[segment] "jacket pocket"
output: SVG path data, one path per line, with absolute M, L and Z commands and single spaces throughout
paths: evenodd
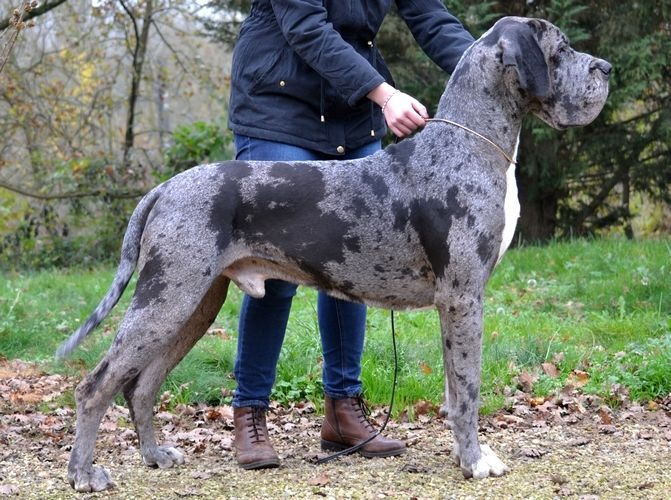
M 268 53 L 265 53 L 263 57 L 259 59 L 258 64 L 252 76 L 252 81 L 250 89 L 250 93 L 254 93 L 259 89 L 265 87 L 272 78 L 272 75 L 276 73 L 282 57 L 282 50 L 276 50 Z
M 255 94 L 279 94 L 290 97 L 309 104 L 318 105 L 320 97 L 319 75 L 297 56 L 289 46 L 285 45 L 273 51 L 269 56 L 266 63 L 258 74 L 251 88 L 251 92 Z
M 259 51 L 257 44 L 250 36 L 239 39 L 236 45 L 233 56 L 231 74 L 232 81 L 238 82 L 239 86 L 247 93 L 253 93 L 262 83 L 273 68 L 277 65 L 281 55 L 281 50 L 279 49 L 264 51 Z

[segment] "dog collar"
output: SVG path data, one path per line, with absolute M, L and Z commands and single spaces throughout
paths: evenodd
M 449 124 L 465 130 L 470 133 L 478 137 L 491 145 L 497 149 L 505 158 L 509 164 L 513 164 L 517 165 L 517 163 L 504 149 L 494 142 L 481 134 L 463 125 L 453 121 L 447 119 L 439 118 L 429 118 L 424 121 L 431 122 L 441 122 Z

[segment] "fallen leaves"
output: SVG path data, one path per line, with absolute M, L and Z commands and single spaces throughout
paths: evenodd
M 545 362 L 541 364 L 542 369 L 545 374 L 551 378 L 557 378 L 559 375 L 559 371 L 557 367 L 554 363 Z
M 415 463 L 406 463 L 401 467 L 400 471 L 413 474 L 426 474 L 431 472 L 430 468 L 427 467 L 421 464 Z
M 12 379 L 18 376 L 27 377 L 38 377 L 43 374 L 39 368 L 33 363 L 29 363 L 19 360 L 7 360 L 3 358 L 0 361 L 0 379 Z
M 154 420 L 160 442 L 181 448 L 187 458 L 187 469 L 157 474 L 139 466 L 138 442 L 127 408 L 112 404 L 101 424 L 96 454 L 101 463 L 113 461 L 113 473 L 136 478 L 122 485 L 129 496 L 144 497 L 135 489 L 145 481 L 156 481 L 154 496 L 181 496 L 224 497 L 231 492 L 229 481 L 237 481 L 236 492 L 244 498 L 243 492 L 277 491 L 286 496 L 346 497 L 348 491 L 371 497 L 432 498 L 447 484 L 465 498 L 473 482 L 445 481 L 445 473 L 460 479 L 460 473 L 451 464 L 452 434 L 436 415 L 438 406 L 428 401 L 419 401 L 398 418 L 390 421 L 386 433 L 405 440 L 409 452 L 401 458 L 368 461 L 356 456 L 344 457 L 325 466 L 313 465 L 314 459 L 324 457 L 319 447 L 320 418 L 311 403 L 299 403 L 286 407 L 275 406 L 267 419 L 270 434 L 284 465 L 272 472 L 252 474 L 237 467 L 233 451 L 233 415 L 231 406 L 177 405 L 171 394 L 164 394 Z M 560 497 L 610 491 L 611 472 L 586 486 L 585 477 L 570 472 L 576 460 L 586 460 L 584 470 L 591 470 L 592 461 L 614 463 L 618 471 L 631 471 L 633 448 L 638 461 L 640 449 L 662 449 L 662 458 L 671 450 L 671 395 L 652 404 L 633 405 L 623 387 L 613 386 L 610 397 L 603 399 L 583 393 L 579 384 L 586 376 L 576 371 L 573 381 L 555 394 L 540 396 L 532 394 L 539 377 L 551 377 L 553 368 L 548 365 L 524 376 L 531 392 L 510 391 L 506 410 L 481 419 L 481 432 L 512 468 L 517 494 L 525 483 L 532 484 L 539 497 L 549 493 Z M 66 497 L 70 490 L 64 475 L 74 435 L 74 409 L 57 404 L 62 396 L 70 394 L 76 381 L 64 377 L 44 375 L 33 364 L 1 361 L 0 368 L 0 496 L 31 496 L 35 487 L 51 483 L 52 497 Z M 653 476 L 636 477 L 634 487 L 659 497 L 662 481 Z M 378 425 L 387 417 L 385 408 L 372 408 L 372 418 Z M 507 477 L 484 483 L 488 489 Z M 212 495 L 207 488 L 230 488 Z M 539 476 L 526 476 L 534 467 L 541 471 Z M 540 489 L 544 480 L 553 492 Z M 549 472 L 548 465 L 558 462 L 557 468 Z M 629 448 L 616 457 L 625 442 Z M 553 357 L 552 366 L 560 366 Z
M 207 331 L 207 335 L 210 335 L 218 337 L 222 340 L 227 341 L 231 340 L 233 337 L 231 333 L 225 329 L 223 328 L 211 328 Z
M 597 415 L 599 416 L 601 424 L 606 425 L 611 425 L 613 421 L 613 411 L 609 407 L 605 405 L 601 405 L 597 411 Z
M 666 420 L 671 422 L 671 395 L 660 400 L 647 402 L 644 407 L 631 402 L 628 390 L 620 384 L 613 384 L 610 389 L 610 394 L 603 398 L 585 393 L 584 389 L 590 380 L 590 374 L 586 371 L 575 369 L 568 374 L 563 387 L 555 389 L 551 394 L 540 395 L 536 394 L 537 386 L 543 378 L 557 381 L 561 377 L 559 367 L 565 358 L 562 352 L 554 355 L 551 362 L 544 362 L 535 369 L 521 371 L 516 378 L 516 389 L 506 393 L 508 411 L 501 411 L 492 417 L 491 422 L 495 428 L 506 429 L 527 426 L 539 428 L 554 425 L 574 425 L 582 421 L 593 422 L 599 433 L 606 435 L 620 434 L 619 422 L 631 419 L 636 420 L 641 412 L 645 411 L 667 416 Z M 637 437 L 642 440 L 651 440 L 654 434 L 647 430 L 638 432 Z M 618 407 L 617 418 L 613 407 Z M 671 425 L 666 422 L 662 426 Z M 542 387 L 547 389 L 547 384 Z M 527 456 L 525 451 L 522 455 Z
M 325 472 L 323 472 L 313 477 L 308 480 L 308 484 L 312 486 L 325 486 L 329 484 L 330 484 L 331 480 L 329 474 Z
M 426 376 L 430 375 L 433 371 L 433 370 L 430 365 L 425 362 L 420 362 L 420 364 L 419 364 L 421 372 Z
M 573 370 L 569 375 L 568 379 L 570 385 L 577 388 L 584 387 L 589 381 L 589 375 L 587 372 L 579 370 Z
M 523 371 L 518 377 L 518 381 L 520 389 L 525 393 L 532 393 L 533 389 L 533 386 L 538 379 L 538 376 L 534 374 L 527 371 Z
M 519 449 L 515 454 L 516 457 L 524 457 L 529 458 L 536 459 L 540 458 L 549 453 L 549 449 L 546 447 L 530 446 L 526 446 Z
M 20 491 L 18 486 L 17 486 L 10 484 L 0 484 L 0 496 L 11 496 L 18 495 Z
M 585 446 L 591 443 L 593 441 L 592 440 L 586 437 L 578 437 L 580 438 L 572 439 L 570 440 L 565 443 L 565 446 L 572 447 L 578 447 Z
M 35 364 L 28 363 L 18 360 L 3 360 L 0 364 L 0 411 L 5 406 L 15 409 L 40 403 L 47 403 L 57 398 L 67 390 L 66 379 L 60 375 L 44 375 Z
M 639 439 L 647 440 L 651 440 L 654 438 L 654 434 L 652 430 L 650 429 L 641 429 L 638 433 L 637 435 Z

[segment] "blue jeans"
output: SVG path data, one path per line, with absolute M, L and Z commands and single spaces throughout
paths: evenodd
M 267 280 L 265 297 L 257 299 L 245 295 L 241 306 L 238 331 L 237 357 L 234 370 L 237 386 L 233 400 L 233 407 L 256 406 L 267 407 L 276 375 L 276 368 L 285 334 L 292 300 L 298 286 L 281 280 Z M 329 397 L 337 399 L 355 396 L 361 393 L 362 387 L 360 376 L 366 317 L 366 306 L 334 298 L 319 291 L 317 301 L 317 310 L 324 362 L 322 372 L 324 391 Z M 326 160 L 335 158 L 321 153 L 290 145 L 235 134 L 236 160 Z M 381 146 L 380 141 L 375 141 L 336 159 L 348 159 L 365 157 L 379 150 Z

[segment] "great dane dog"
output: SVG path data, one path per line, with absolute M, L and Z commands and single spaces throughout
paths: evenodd
M 125 395 L 138 436 L 143 460 L 148 466 L 171 467 L 184 462 L 181 451 L 157 444 L 152 423 L 156 395 L 165 377 L 207 330 L 223 304 L 230 280 L 251 297 L 263 297 L 265 279 L 277 278 L 315 287 L 341 298 L 395 310 L 436 307 L 440 320 L 448 394 L 446 402 L 449 423 L 455 438 L 453 457 L 467 479 L 502 475 L 508 469 L 487 446 L 478 442 L 478 418 L 485 282 L 511 240 L 519 211 L 514 175 L 514 159 L 523 117 L 531 112 L 556 129 L 587 124 L 598 115 L 607 97 L 610 63 L 573 50 L 560 30 L 545 20 L 508 17 L 499 21 L 467 50 L 453 74 L 440 101 L 436 119 L 415 136 L 360 160 L 316 162 L 229 161 L 195 167 L 156 187 L 142 199 L 132 215 L 124 238 L 120 264 L 110 289 L 85 324 L 62 345 L 57 355 L 64 358 L 99 324 L 117 302 L 136 268 L 140 270 L 135 292 L 114 341 L 103 360 L 76 388 L 77 417 L 75 438 L 68 469 L 68 479 L 76 491 L 100 491 L 114 486 L 107 469 L 92 464 L 97 430 L 104 414 L 117 392 Z

